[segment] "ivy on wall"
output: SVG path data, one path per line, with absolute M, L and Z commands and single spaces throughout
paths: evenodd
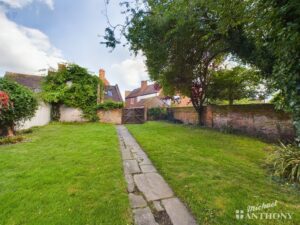
M 63 104 L 70 107 L 79 108 L 83 111 L 83 117 L 90 121 L 94 121 L 98 120 L 97 113 L 97 103 L 98 89 L 103 90 L 103 84 L 98 78 L 98 77 L 91 74 L 86 69 L 79 66 L 75 64 L 68 64 L 70 65 L 61 66 L 57 72 L 50 72 L 46 78 L 42 86 L 43 91 L 41 95 L 44 100 L 49 103 L 53 105 L 52 118 L 54 120 L 59 120 L 59 107 Z

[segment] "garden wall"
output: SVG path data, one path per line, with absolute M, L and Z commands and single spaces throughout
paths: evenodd
M 64 105 L 63 104 L 60 108 L 60 122 L 84 122 L 88 121 L 84 118 L 83 117 L 83 113 L 81 109 L 74 108 L 68 107 Z
M 35 126 L 43 126 L 48 124 L 51 120 L 51 106 L 48 104 L 43 102 L 39 102 L 39 106 L 33 118 L 24 122 L 21 126 L 17 127 L 17 130 L 28 129 Z
M 294 138 L 295 133 L 290 115 L 281 111 L 276 111 L 272 104 L 251 104 L 249 105 L 217 106 L 213 105 L 205 107 L 201 119 L 204 126 L 221 130 L 245 133 L 254 136 L 256 136 L 275 141 L 279 139 L 285 140 Z M 196 111 L 191 107 L 184 107 L 180 108 L 173 108 L 169 109 L 174 119 L 181 121 L 186 124 L 198 124 L 198 117 Z
M 121 124 L 122 122 L 122 109 L 114 109 L 112 110 L 98 110 L 98 113 L 99 121 L 105 123 L 117 124 Z

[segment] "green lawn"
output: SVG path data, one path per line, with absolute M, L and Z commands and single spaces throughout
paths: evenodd
M 200 224 L 287 224 L 300 224 L 300 191 L 286 186 L 281 185 L 272 180 L 264 167 L 265 158 L 270 152 L 268 145 L 258 140 L 241 136 L 225 134 L 207 129 L 195 128 L 182 125 L 177 125 L 161 122 L 149 122 L 143 125 L 127 125 L 130 131 L 148 154 L 153 163 L 168 182 L 175 192 L 190 208 Z M 246 210 L 248 205 L 256 205 L 264 203 L 271 203 L 278 200 L 278 206 L 263 212 L 277 212 L 292 213 L 293 220 L 237 220 L 235 217 L 236 210 Z
M 110 125 L 102 125 L 96 124 L 54 124 L 41 128 L 35 129 L 32 134 L 27 135 L 28 142 L 4 146 L 0 146 L 0 225 L 26 224 L 31 225 L 74 225 L 79 224 L 102 225 L 114 225 L 131 224 L 132 220 L 125 183 L 123 175 L 118 142 L 115 127 Z

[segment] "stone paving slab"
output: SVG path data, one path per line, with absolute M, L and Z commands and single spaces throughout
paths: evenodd
M 125 149 L 124 149 L 121 151 L 123 160 L 128 160 L 133 159 L 133 157 L 130 151 L 131 150 Z
M 177 198 L 172 198 L 168 199 L 162 200 L 162 203 L 168 214 L 173 224 L 174 225 L 197 225 L 196 221 L 188 211 L 183 203 Z
M 142 208 L 133 210 L 134 216 L 134 220 L 136 225 L 158 225 L 160 224 L 156 223 L 153 215 L 149 207 L 145 207 L 147 208 Z
M 157 172 L 154 166 L 152 165 L 141 165 L 140 163 L 140 167 L 143 173 L 150 173 Z
M 132 209 L 133 208 L 142 208 L 147 206 L 147 204 L 143 197 L 143 196 L 130 193 L 129 196 L 130 201 Z
M 136 173 L 140 173 L 141 171 L 136 160 L 124 160 L 124 167 L 125 173 L 133 174 Z
M 133 192 L 135 188 L 135 186 L 132 175 L 127 173 L 125 173 L 125 177 L 127 184 L 127 189 L 129 193 Z
M 173 192 L 168 185 L 161 176 L 157 173 L 147 173 L 143 174 L 140 174 L 134 175 L 134 181 L 138 188 L 145 196 L 147 200 L 148 201 L 161 200 L 159 199 L 169 198 L 173 196 Z

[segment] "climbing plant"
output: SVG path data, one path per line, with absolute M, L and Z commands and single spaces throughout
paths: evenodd
M 83 112 L 83 117 L 89 121 L 93 121 L 97 120 L 97 100 L 98 90 L 104 88 L 98 88 L 104 85 L 102 83 L 98 78 L 98 77 L 91 74 L 86 69 L 75 64 L 68 64 L 70 65 L 61 66 L 57 72 L 50 72 L 46 78 L 42 86 L 42 98 L 47 102 L 52 104 L 54 110 L 52 112 L 52 120 L 59 120 L 59 107 L 63 104 L 70 107 L 80 108 Z

